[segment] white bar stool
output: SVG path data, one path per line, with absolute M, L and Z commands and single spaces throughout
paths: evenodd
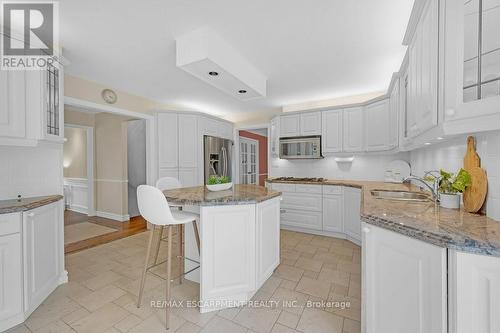
M 144 268 L 141 281 L 137 306 L 140 307 L 142 298 L 146 274 L 148 270 L 163 263 L 154 264 L 150 267 L 148 262 L 152 250 L 154 231 L 156 226 L 167 227 L 167 238 L 167 282 L 166 301 L 167 305 L 166 312 L 166 329 L 169 330 L 170 310 L 168 302 L 170 301 L 170 287 L 171 279 L 172 229 L 174 225 L 181 225 L 193 222 L 196 224 L 196 220 L 200 216 L 196 214 L 182 211 L 171 211 L 165 196 L 159 188 L 147 185 L 140 185 L 137 189 L 137 194 L 138 206 L 140 213 L 144 219 L 153 225 L 150 234 Z M 195 228 L 196 237 L 199 238 L 197 234 L 197 228 Z M 199 268 L 198 266 L 190 271 Z

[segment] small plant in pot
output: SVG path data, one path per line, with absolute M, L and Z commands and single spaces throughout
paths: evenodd
M 229 177 L 225 176 L 219 176 L 213 175 L 208 178 L 207 184 L 206 186 L 209 191 L 218 191 L 227 190 L 231 188 L 233 184 L 232 183 Z
M 442 170 L 440 170 L 439 191 L 440 203 L 440 207 L 456 209 L 460 208 L 460 193 L 464 192 L 466 188 L 472 185 L 471 176 L 466 170 L 460 169 L 458 173 L 456 174 Z

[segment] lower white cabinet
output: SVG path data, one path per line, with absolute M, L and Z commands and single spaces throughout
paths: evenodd
M 343 232 L 343 194 L 338 194 L 336 195 L 323 195 L 323 230 L 328 231 L 339 233 Z
M 363 223 L 362 260 L 362 290 L 363 324 L 362 333 L 447 333 L 447 284 L 446 249 L 442 248 L 384 229 Z M 462 332 L 479 332 L 476 325 Z M 471 313 L 463 313 L 464 317 L 468 317 Z
M 7 235 L 0 235 L 0 332 L 16 324 L 15 321 L 22 313 L 22 298 L 23 288 L 22 283 L 23 279 L 22 274 L 22 257 L 20 232 Z M 19 214 L 15 214 L 19 220 Z M 0 214 L 0 221 L 2 217 Z M 13 324 L 8 324 L 14 322 Z
M 280 218 L 280 198 L 275 198 L 258 204 L 256 210 L 256 254 L 257 252 L 256 263 L 257 268 L 256 275 L 256 288 L 260 288 L 273 273 L 275 268 L 280 264 L 280 226 L 279 222 Z
M 344 233 L 352 239 L 359 242 L 361 239 L 361 223 L 360 219 L 361 201 L 361 190 L 357 188 L 349 187 L 344 187 L 344 202 L 343 206 L 344 228 Z
M 282 208 L 281 211 L 281 224 L 285 226 L 289 226 L 302 228 L 316 230 L 322 230 L 322 212 L 308 211 L 304 211 Z
M 322 153 L 330 153 L 341 152 L 343 149 L 342 141 L 343 143 L 343 109 L 337 110 L 322 111 Z

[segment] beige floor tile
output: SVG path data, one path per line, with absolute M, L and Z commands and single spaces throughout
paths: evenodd
M 354 274 L 360 274 L 361 272 L 361 264 L 357 263 L 347 262 L 342 262 L 342 261 L 338 263 L 337 269 L 343 271 Z
M 223 318 L 216 315 L 199 333 L 221 333 L 225 332 L 238 333 L 246 333 L 248 329 L 236 323 Z
M 165 316 L 162 312 L 161 316 L 158 314 L 154 314 L 127 332 L 128 333 L 158 333 L 173 332 L 182 326 L 186 321 L 172 313 L 170 317 L 170 328 L 167 332 L 165 326 Z
M 307 277 L 313 279 L 317 279 L 318 275 L 319 277 L 319 272 L 312 271 L 306 270 L 305 269 L 303 276 L 303 277 Z
M 349 296 L 345 297 L 340 296 L 336 295 L 330 295 L 329 300 L 337 302 L 341 302 L 341 303 L 346 305 L 345 307 L 339 306 L 341 307 L 332 307 L 325 310 L 331 312 L 343 317 L 348 318 L 355 321 L 361 321 L 361 300 Z
M 259 290 L 270 293 L 274 293 L 276 290 L 280 285 L 283 280 L 283 279 L 273 276 L 271 276 L 262 286 Z
M 182 326 L 175 331 L 177 333 L 196 333 L 200 332 L 202 328 L 194 324 L 189 322 L 185 322 Z
M 332 253 L 326 252 L 318 252 L 314 255 L 313 260 L 314 260 L 322 262 L 324 264 L 334 264 L 336 265 L 339 261 Z
M 295 329 L 300 318 L 300 316 L 286 311 L 282 311 L 277 321 L 280 324 L 291 328 Z
M 280 278 L 298 282 L 302 276 L 304 270 L 299 268 L 294 267 L 280 264 L 276 270 L 274 275 Z
M 190 322 L 202 327 L 206 325 L 217 313 L 216 311 L 204 313 L 200 313 L 199 308 L 192 308 L 185 307 L 183 308 L 173 308 L 172 311 L 178 316 Z
M 342 271 L 323 268 L 319 275 L 318 276 L 318 280 L 325 281 L 326 281 L 337 284 L 347 287 L 349 286 L 349 277 L 350 279 L 349 273 L 344 272 Z
M 129 314 L 129 315 L 114 325 L 114 329 L 115 328 L 121 332 L 126 332 L 128 331 L 142 322 L 142 319 L 132 314 Z
M 91 312 L 96 310 L 106 304 L 112 302 L 122 296 L 126 294 L 126 292 L 119 288 L 112 285 L 108 285 L 108 286 L 81 297 L 74 298 L 80 305 L 84 307 Z
M 35 310 L 25 322 L 26 326 L 32 331 L 43 327 L 51 323 L 59 320 L 66 315 L 80 308 L 80 306 L 76 302 L 72 300 L 67 297 L 59 297 L 53 299 L 49 297 L 46 301 Z
M 296 330 L 286 326 L 280 324 L 276 324 L 273 328 L 271 332 L 272 333 L 298 333 L 300 332 Z
M 321 261 L 301 257 L 295 262 L 295 267 L 310 271 L 319 272 L 321 271 L 321 266 L 322 268 L 323 262 Z
M 229 320 L 233 320 L 236 316 L 241 310 L 241 308 L 229 308 L 227 309 L 221 310 L 216 314 L 219 316 Z
M 287 280 L 282 280 L 280 287 L 288 289 L 295 290 L 297 284 L 298 283 L 293 281 Z
M 68 283 L 60 285 L 56 289 L 50 296 L 50 298 L 65 297 L 69 297 L 73 299 L 75 299 L 79 297 L 82 297 L 92 292 L 92 290 L 87 288 L 80 283 L 79 282 L 69 281 Z
M 303 313 L 301 317 L 297 326 L 297 330 L 306 333 L 342 333 L 343 318 L 340 317 L 322 310 L 306 308 Z
M 280 309 L 266 308 L 251 308 L 247 307 L 242 309 L 234 319 L 233 321 L 242 325 L 259 333 L 269 333 L 277 320 L 279 316 L 281 311 Z
M 65 323 L 61 321 L 55 321 L 57 322 L 50 323 L 50 324 L 39 329 L 33 331 L 33 333 L 73 333 L 74 331 L 72 328 Z
M 300 256 L 300 252 L 295 250 L 283 250 L 280 255 L 281 257 L 281 258 L 293 260 L 297 260 Z
M 344 333 L 361 333 L 361 323 L 358 321 L 354 321 L 350 319 L 346 318 L 344 319 L 343 332 Z
M 302 243 L 295 246 L 295 250 L 300 252 L 308 254 L 313 255 L 317 252 L 318 247 L 308 244 L 302 244 Z
M 89 279 L 81 282 L 82 285 L 89 289 L 94 291 L 102 288 L 114 282 L 123 278 L 123 276 L 113 271 L 106 271 L 105 273 L 101 274 L 100 274 Z
M 80 308 L 76 310 L 61 318 L 61 320 L 68 324 L 71 324 L 84 317 L 90 314 L 90 312 L 86 309 L 82 307 L 80 307 Z
M 324 248 L 329 249 L 332 243 L 332 238 L 323 236 L 314 236 L 314 237 L 310 242 L 310 244 L 319 248 Z
M 308 295 L 292 290 L 279 287 L 269 300 L 279 302 L 279 308 L 285 311 L 299 315 L 301 314 L 304 308 L 309 297 Z
M 23 324 L 22 324 L 5 331 L 5 333 L 30 333 L 31 331 Z
M 349 287 L 348 296 L 354 297 L 355 298 L 361 299 L 361 287 L 359 283 L 351 281 Z
M 295 259 L 290 259 L 282 258 L 280 261 L 280 263 L 285 265 L 294 266 L 297 260 Z
M 129 315 L 129 313 L 122 308 L 116 305 L 109 303 L 103 306 L 96 311 L 91 313 L 87 316 L 82 318 L 71 324 L 71 327 L 75 330 L 80 333 L 94 333 L 103 332 L 110 328 L 117 323 Z
M 327 281 L 321 280 L 312 279 L 307 277 L 302 277 L 297 286 L 295 290 L 299 292 L 325 299 L 327 299 L 331 288 L 331 283 Z
M 332 283 L 332 285 L 330 293 L 335 295 L 346 296 L 347 296 L 349 291 L 348 287 L 338 284 Z

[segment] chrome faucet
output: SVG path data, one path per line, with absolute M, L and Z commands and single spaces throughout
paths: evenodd
M 410 175 L 410 176 L 403 179 L 403 183 L 411 183 L 411 181 L 416 181 L 422 184 L 427 188 L 429 189 L 432 194 L 432 197 L 435 202 L 438 202 L 439 200 L 438 188 L 439 184 L 440 177 L 435 177 L 434 185 L 432 186 L 427 183 L 424 179 L 416 176 Z

